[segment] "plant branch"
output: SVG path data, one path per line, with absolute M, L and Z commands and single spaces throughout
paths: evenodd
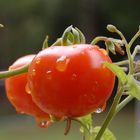
M 116 114 L 123 108 L 133 99 L 134 99 L 134 97 L 130 95 L 127 97 L 119 104 L 118 105 L 116 109 L 115 115 Z
M 11 70 L 5 71 L 1 71 L 0 74 L 0 79 L 8 78 L 9 77 L 14 76 L 19 74 L 24 73 L 28 71 L 29 64 L 27 64 L 19 68 Z
M 138 72 L 132 75 L 135 77 L 136 76 L 140 76 L 140 72 Z
M 123 85 L 120 85 L 117 93 L 115 97 L 109 112 L 102 126 L 102 127 L 98 133 L 95 139 L 96 140 L 100 140 L 104 132 L 113 118 L 115 115 L 116 108 L 119 102 L 122 95 L 123 91 L 124 90 Z
M 70 119 L 77 122 L 85 129 L 86 133 L 87 131 L 90 135 L 90 132 L 86 125 L 83 123 L 81 123 L 83 122 L 78 119 L 74 118 Z
M 134 59 L 136 55 L 136 54 L 140 52 L 140 45 L 137 45 L 134 49 L 133 53 L 132 54 L 132 59 Z
M 129 64 L 129 61 L 128 60 L 124 60 L 122 61 L 116 62 L 113 64 L 120 65 L 124 65 Z
M 100 37 L 96 37 L 92 40 L 91 44 L 94 45 L 98 43 L 100 41 L 104 41 L 105 43 L 108 39 L 109 38 L 102 36 L 98 36 Z
M 131 47 L 134 42 L 140 35 L 140 30 L 138 30 L 138 31 L 133 37 L 130 41 L 128 45 L 129 45 L 130 49 Z

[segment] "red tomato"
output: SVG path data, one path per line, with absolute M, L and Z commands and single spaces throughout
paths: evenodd
M 22 74 L 8 78 L 7 78 L 5 82 L 6 88 L 7 96 L 9 100 L 16 109 L 17 112 L 35 116 L 38 122 L 39 121 L 47 120 L 49 119 L 49 115 L 41 110 L 33 101 L 28 88 L 26 85 L 27 85 L 27 73 L 23 73 L 25 74 Z M 9 70 L 15 69 L 20 67 L 26 64 L 30 63 L 35 56 L 36 55 L 28 55 L 20 58 L 12 64 L 13 65 L 9 67 Z
M 106 61 L 111 63 L 111 60 L 104 49 L 100 49 L 98 46 L 94 46 L 87 44 L 80 44 L 82 45 L 60 46 L 56 46 L 48 48 L 39 52 L 33 60 L 29 68 L 28 79 L 28 84 L 30 88 L 33 99 L 40 108 L 46 112 L 55 116 L 64 117 L 64 116 L 69 117 L 79 117 L 95 111 L 95 112 L 99 112 L 104 107 L 106 102 L 110 96 L 114 86 L 115 76 L 108 68 L 102 64 Z

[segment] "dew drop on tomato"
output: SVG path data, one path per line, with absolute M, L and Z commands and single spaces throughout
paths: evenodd
M 92 46 L 87 47 L 91 50 L 95 47 L 93 46 Z
M 47 79 L 51 80 L 52 78 L 52 71 L 50 70 L 49 69 L 46 73 L 46 75 Z
M 18 112 L 21 114 L 25 114 L 25 112 L 23 111 L 18 111 L 17 109 L 17 113 Z
M 94 111 L 96 113 L 101 113 L 103 111 L 102 108 L 99 108 Z
M 106 107 L 106 103 L 104 103 L 104 104 L 93 112 L 98 113 L 100 113 L 104 111 Z
M 31 74 L 33 75 L 31 76 L 35 76 L 36 75 L 36 71 L 37 70 L 33 69 Z
M 29 84 L 26 84 L 25 89 L 25 91 L 29 94 L 31 94 L 31 91 L 28 85 Z
M 61 56 L 61 57 L 57 59 L 56 64 L 56 69 L 61 72 L 64 72 L 66 69 L 68 65 L 69 61 L 69 58 L 68 60 L 66 56 Z
M 72 74 L 72 80 L 74 80 L 78 77 L 77 76 L 74 72 L 74 74 Z
M 36 64 L 39 64 L 41 60 L 41 58 L 39 58 L 36 60 Z
M 37 119 L 36 122 L 37 125 L 41 128 L 48 128 L 51 123 L 50 119 L 49 121 L 41 121 Z

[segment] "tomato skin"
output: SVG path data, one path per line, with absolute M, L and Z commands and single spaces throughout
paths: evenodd
M 46 112 L 55 116 L 59 116 L 60 117 L 64 116 L 69 117 L 79 117 L 85 115 L 103 107 L 110 96 L 114 86 L 115 79 L 115 75 L 106 67 L 102 63 L 106 61 L 111 63 L 111 59 L 110 59 L 105 50 L 101 49 L 97 46 L 87 45 L 89 44 L 83 44 L 79 45 L 65 46 L 56 46 L 48 48 L 39 52 L 33 60 L 29 68 L 28 79 L 28 84 L 31 90 L 31 94 L 33 99 L 40 108 Z
M 49 119 L 49 115 L 41 110 L 33 101 L 32 98 L 32 96 L 26 92 L 25 87 L 26 89 L 27 79 L 27 73 L 22 73 L 24 74 L 21 74 L 8 78 L 5 80 L 5 84 L 7 96 L 9 100 L 15 108 L 18 113 L 24 113 L 26 114 L 35 116 L 37 120 L 38 121 Z M 20 67 L 26 64 L 30 63 L 35 56 L 36 55 L 28 55 L 23 57 L 22 57 L 15 61 L 9 68 L 9 70 L 15 69 Z

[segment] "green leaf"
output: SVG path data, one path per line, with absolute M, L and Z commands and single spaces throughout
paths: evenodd
M 107 128 L 102 136 L 101 140 L 116 140 L 116 138 L 112 132 Z M 95 133 L 95 137 L 101 128 L 100 126 L 97 126 L 93 129 L 93 133 Z
M 87 115 L 79 118 L 77 119 L 86 127 L 87 127 L 88 130 L 92 129 L 92 121 L 93 123 L 92 119 L 92 115 L 90 114 Z M 80 130 L 83 134 L 85 132 L 84 127 L 81 127 Z
M 48 48 L 48 36 L 46 36 L 45 40 L 44 40 L 42 49 Z
M 120 45 L 121 46 L 125 45 L 124 44 L 124 41 L 120 40 L 121 39 L 110 38 L 108 39 L 114 43 L 116 43 Z
M 117 64 L 113 64 L 106 62 L 104 62 L 104 65 L 107 67 L 116 75 L 123 85 L 125 85 L 127 81 L 127 77 L 125 73 L 122 69 L 122 68 L 116 65 Z
M 115 46 L 113 42 L 108 40 L 105 42 L 106 47 L 115 55 L 116 54 L 115 50 Z
M 64 31 L 62 35 L 62 45 L 67 46 L 67 44 L 68 36 L 72 29 L 72 25 L 68 27 L 64 30 Z
M 132 75 L 128 75 L 127 77 L 129 89 L 128 88 L 128 93 L 137 99 L 140 100 L 140 86 L 137 80 L 136 81 Z
M 85 44 L 86 43 L 86 39 L 83 33 L 76 27 L 74 28 L 79 32 L 80 42 L 81 44 Z
M 55 42 L 50 46 L 61 46 L 62 44 L 62 38 L 59 38 L 55 41 L 57 42 Z
M 92 125 L 92 116 L 93 115 L 89 114 L 88 115 L 78 118 L 82 123 L 86 125 L 87 124 Z
M 80 38 L 79 33 L 76 29 L 72 28 L 72 32 L 74 37 L 74 44 L 79 44 L 80 42 Z
M 69 31 L 67 39 L 71 42 L 72 45 L 74 41 L 74 35 L 70 32 Z

